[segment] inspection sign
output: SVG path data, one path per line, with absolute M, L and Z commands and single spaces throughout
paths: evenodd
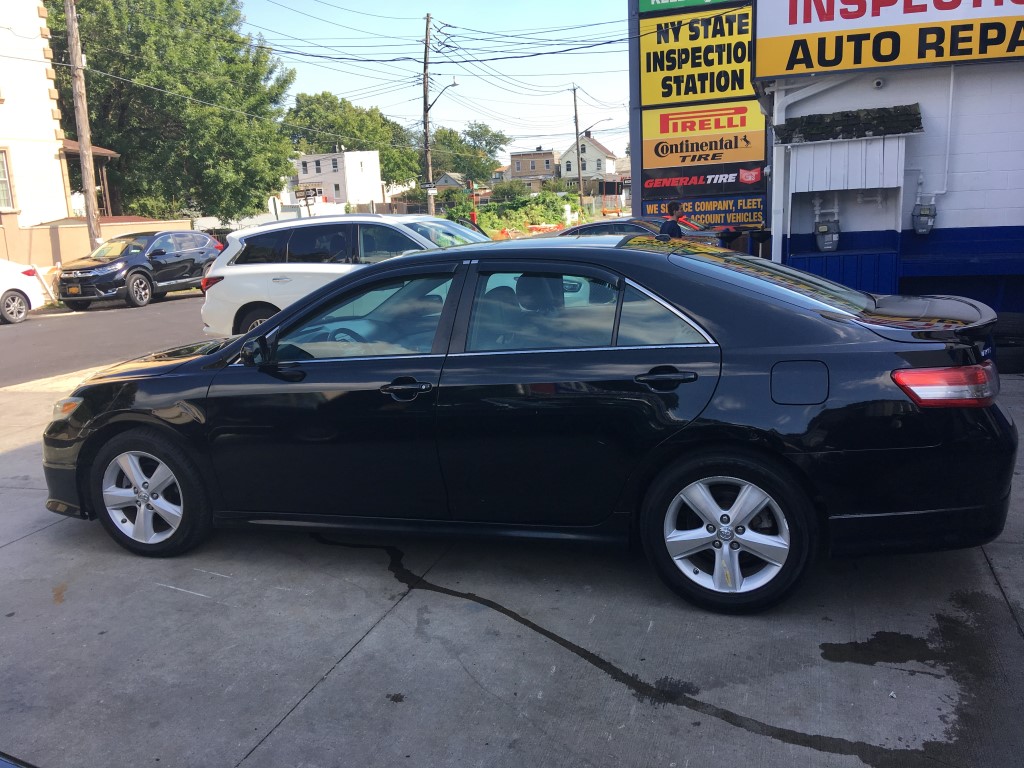
M 828 72 L 907 66 L 957 63 L 967 61 L 1024 58 L 1024 0 L 785 0 L 785 6 L 768 8 L 763 0 L 757 5 L 755 77 L 772 78 Z
M 702 101 L 748 98 L 754 96 L 750 66 L 752 46 L 752 6 L 714 10 L 704 10 L 674 15 L 641 17 L 639 21 L 639 69 L 641 106 L 647 107 Z

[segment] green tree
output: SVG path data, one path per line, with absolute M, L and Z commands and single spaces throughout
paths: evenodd
M 562 177 L 549 178 L 542 183 L 542 190 L 555 193 L 571 191 L 570 185 L 566 179 Z
M 478 184 L 489 182 L 493 171 L 501 165 L 497 157 L 498 153 L 510 142 L 511 138 L 480 123 L 469 123 L 462 133 L 450 128 L 440 127 L 434 130 L 431 141 L 432 165 L 436 175 L 440 172 L 455 172 Z
M 367 151 L 377 150 L 380 155 L 382 180 L 389 184 L 404 184 L 416 179 L 419 173 L 419 154 L 415 147 L 415 141 L 408 130 L 386 117 L 376 108 L 361 108 L 328 92 L 316 94 L 297 94 L 295 104 L 285 116 L 285 129 L 295 149 L 304 153 L 325 153 L 339 150 L 343 145 L 346 150 Z
M 240 0 L 93 0 L 78 5 L 84 50 L 88 58 L 87 85 L 93 143 L 121 153 L 109 172 L 115 210 L 160 217 L 212 215 L 228 221 L 266 209 L 267 198 L 281 189 L 283 177 L 291 173 L 291 146 L 280 129 L 281 106 L 295 73 L 284 68 L 261 42 L 241 33 Z M 59 102 L 65 134 L 75 136 L 74 112 L 68 68 L 58 67 Z M 49 3 L 56 63 L 67 63 L 66 23 L 61 2 Z
M 522 181 L 517 179 L 514 179 L 495 183 L 492 187 L 491 194 L 491 200 L 498 202 L 507 202 L 525 199 L 530 196 L 530 191 L 526 184 Z

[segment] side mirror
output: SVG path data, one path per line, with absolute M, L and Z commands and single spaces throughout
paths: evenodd
M 166 255 L 167 251 L 161 247 L 150 252 L 149 255 L 151 257 Z
M 263 349 L 266 343 L 260 336 L 259 338 L 249 339 L 244 343 L 239 351 L 239 358 L 244 366 L 249 367 L 254 367 L 259 365 L 267 359 L 263 354 Z M 263 341 L 262 345 L 259 343 Z

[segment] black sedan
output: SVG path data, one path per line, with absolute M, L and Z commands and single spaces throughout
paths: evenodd
M 565 237 L 607 235 L 657 235 L 664 220 L 655 221 L 639 218 L 629 218 L 627 219 L 606 219 L 577 225 L 557 232 L 554 236 Z M 679 223 L 684 235 L 708 239 L 714 241 L 720 237 L 721 233 L 685 218 L 681 216 Z
M 70 310 L 85 310 L 96 300 L 112 299 L 121 300 L 134 307 L 147 305 L 152 299 L 168 292 L 200 287 L 204 274 L 224 246 L 214 238 L 202 232 L 186 231 L 165 231 L 161 232 L 144 232 L 114 237 L 106 241 L 88 256 L 63 265 L 58 282 L 59 298 Z
M 99 520 L 119 544 L 143 556 L 176 555 L 200 543 L 215 525 L 262 527 L 596 539 L 637 537 L 664 581 L 681 596 L 707 608 L 737 612 L 763 609 L 790 592 L 820 547 L 838 553 L 911 551 L 976 546 L 997 537 L 1006 522 L 1017 430 L 997 401 L 998 379 L 988 340 L 996 315 L 984 304 L 956 297 L 871 296 L 774 263 L 696 242 L 617 237 L 512 241 L 402 257 L 355 271 L 298 302 L 244 336 L 155 354 L 100 373 L 59 403 L 43 439 L 49 510 Z

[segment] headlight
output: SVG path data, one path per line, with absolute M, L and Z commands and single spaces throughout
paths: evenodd
M 54 404 L 52 417 L 53 421 L 64 420 L 70 417 L 74 412 L 85 400 L 80 397 L 70 397 L 59 400 Z
M 97 275 L 113 273 L 120 271 L 125 267 L 125 262 L 119 261 L 96 269 L 92 272 Z

